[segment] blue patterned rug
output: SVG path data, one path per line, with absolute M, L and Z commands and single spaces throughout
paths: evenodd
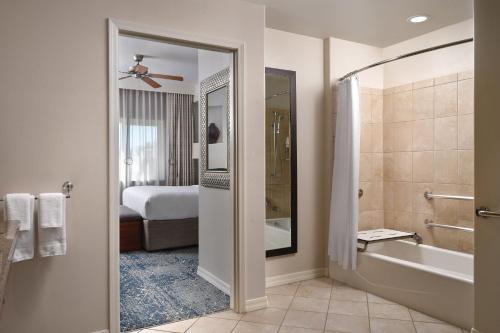
M 121 286 L 120 301 L 121 331 L 124 332 L 147 327 L 155 326 L 229 309 L 229 297 L 218 289 L 197 275 L 198 257 L 198 247 L 153 252 L 137 251 L 120 254 L 120 282 Z

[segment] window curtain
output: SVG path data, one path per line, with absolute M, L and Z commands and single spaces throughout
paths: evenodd
M 345 269 L 355 269 L 357 256 L 358 207 L 359 168 L 360 150 L 360 125 L 359 88 L 358 79 L 354 76 L 342 81 L 337 88 L 337 113 L 336 124 L 335 147 L 330 214 L 329 245 L 328 253 L 331 259 Z
M 122 189 L 130 186 L 145 185 L 191 185 L 196 181 L 192 158 L 192 149 L 194 126 L 192 95 L 125 89 L 120 89 L 120 124 L 119 128 L 120 144 L 120 181 Z

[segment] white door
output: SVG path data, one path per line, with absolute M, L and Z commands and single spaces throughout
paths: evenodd
M 475 184 L 476 206 L 488 207 L 491 211 L 500 211 L 500 27 L 499 23 L 500 11 L 500 0 L 475 0 L 475 7 L 475 176 Z M 500 332 L 500 217 L 476 217 L 475 224 L 475 329 L 482 333 L 493 333 Z

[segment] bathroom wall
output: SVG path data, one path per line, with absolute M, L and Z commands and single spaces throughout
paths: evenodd
M 473 134 L 473 86 L 472 71 L 466 71 L 398 86 L 384 90 L 383 175 L 384 182 L 383 187 L 384 227 L 398 230 L 415 231 L 422 235 L 425 243 L 443 248 L 468 252 L 473 252 L 473 233 L 455 230 L 436 228 L 428 230 L 423 223 L 427 219 L 443 224 L 473 227 L 473 202 L 452 200 L 428 200 L 423 197 L 425 191 L 431 191 L 435 193 L 473 196 L 474 149 Z
M 325 168 L 325 147 L 326 143 L 324 130 L 323 45 L 323 40 L 271 29 L 265 29 L 265 67 L 270 67 L 296 71 L 297 111 L 297 158 L 298 204 L 298 253 L 291 255 L 267 258 L 266 263 L 266 278 L 278 278 L 297 273 L 314 274 L 323 274 L 326 266 L 326 231 L 328 218 L 324 204 L 325 192 L 326 188 L 324 180 L 331 171 Z M 263 132 L 256 132 L 263 136 Z M 264 225 L 263 219 L 260 223 Z
M 23 0 L 3 2 L 0 14 L 0 41 L 4 63 L 3 74 L 10 79 L 0 84 L 0 152 L 2 159 L 0 170 L 0 195 L 11 192 L 31 192 L 58 191 L 63 181 L 70 180 L 76 185 L 68 204 L 68 256 L 38 259 L 13 265 L 7 288 L 7 299 L 0 321 L 0 332 L 87 333 L 109 328 L 108 205 L 108 43 L 107 18 L 111 17 L 157 27 L 220 39 L 238 40 L 245 43 L 245 91 L 244 112 L 240 117 L 241 184 L 239 196 L 242 204 L 240 216 L 244 220 L 246 236 L 246 298 L 253 299 L 264 296 L 264 154 L 264 137 L 254 133 L 264 133 L 264 37 L 265 15 L 264 7 L 240 1 L 224 0 L 149 0 L 140 3 L 130 0 L 88 1 L 64 0 Z

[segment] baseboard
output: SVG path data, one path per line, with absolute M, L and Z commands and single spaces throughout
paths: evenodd
M 199 266 L 198 266 L 197 270 L 197 274 L 208 282 L 210 283 L 223 292 L 228 295 L 230 295 L 230 285 L 222 280 L 203 268 Z
M 327 268 L 319 268 L 315 269 L 309 270 L 287 274 L 268 277 L 266 279 L 266 287 L 271 287 L 291 283 L 302 281 L 319 277 L 327 276 Z
M 245 302 L 245 312 L 249 312 L 267 308 L 268 303 L 267 302 L 267 296 L 265 296 L 259 298 L 247 300 Z

